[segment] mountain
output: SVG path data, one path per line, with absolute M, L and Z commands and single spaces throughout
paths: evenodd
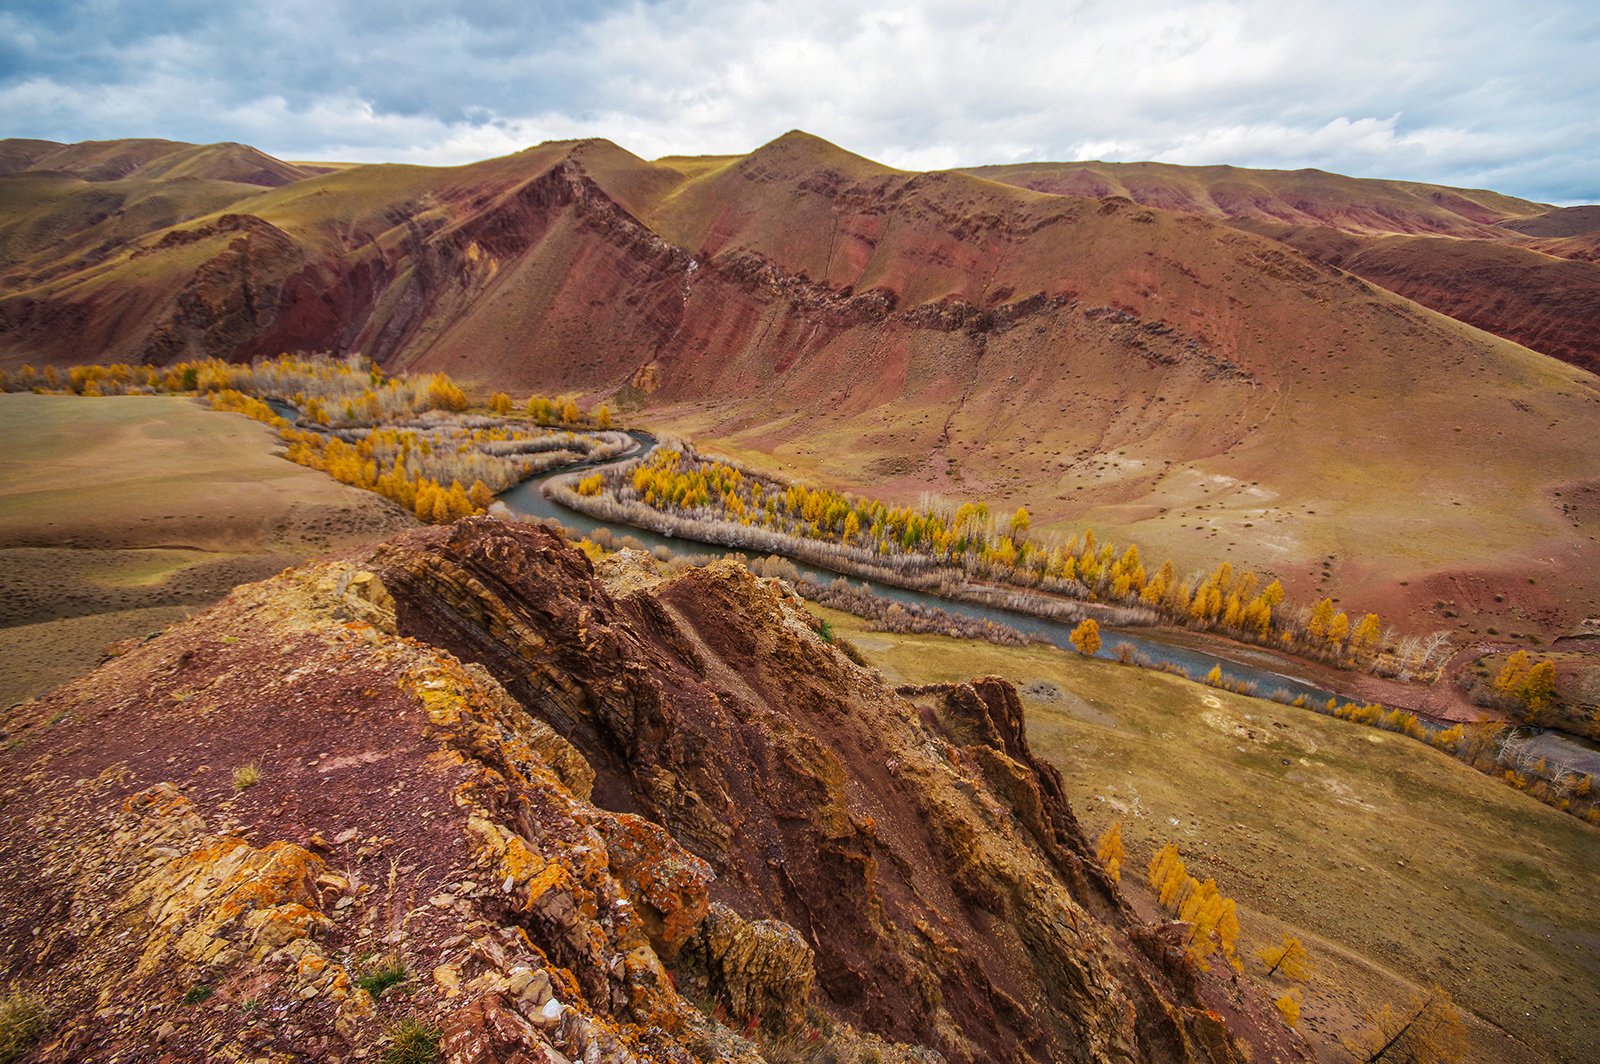
M 1592 371 L 1600 370 L 1600 270 L 1595 249 L 1600 236 L 1600 206 L 1555 208 L 1482 190 L 1466 190 L 1409 182 L 1350 178 L 1315 170 L 1279 171 L 1247 170 L 1224 166 L 1188 167 L 1149 163 L 1099 163 L 1026 164 L 973 168 L 965 172 L 1030 189 L 1068 195 L 1123 196 L 1145 205 L 1225 220 L 1283 242 L 1317 260 L 1341 268 L 1442 313 Z
M 1143 924 L 1095 858 L 1051 767 L 1030 753 L 1016 690 L 996 678 L 896 691 L 820 636 L 809 613 L 780 586 L 727 561 L 666 578 L 639 555 L 614 557 L 599 569 L 546 529 L 479 518 L 413 533 L 248 586 L 7 719 L 17 739 L 0 749 L 0 856 L 12 873 L 0 881 L 0 973 L 52 1006 L 38 1059 L 111 1060 L 161 1047 L 165 1059 L 374 1055 L 405 1017 L 451 1061 L 930 1060 L 1188 1061 L 1309 1060 L 1261 995 L 1218 964 L 1201 973 L 1182 960 L 1185 924 Z
M 1378 272 L 1384 240 L 1412 256 L 1386 268 L 1481 312 L 1559 337 L 1587 320 L 1581 294 L 1538 303 L 1510 287 L 1582 262 L 1531 270 L 1518 258 L 1456 292 L 1461 268 L 1436 250 L 1476 244 L 1520 253 L 1523 241 L 1582 240 L 1507 229 L 1551 213 L 1544 206 L 1493 194 L 1304 174 L 1285 184 L 1230 170 L 1249 192 L 1210 191 L 1192 174 L 1158 208 L 1119 193 L 1096 198 L 1037 191 L 971 174 L 899 172 L 795 131 L 745 156 L 645 161 L 604 140 L 557 142 L 465 167 L 355 166 L 253 191 L 235 182 L 184 181 L 184 202 L 91 211 L 87 196 L 141 206 L 177 181 L 130 178 L 97 182 L 32 171 L 0 179 L 8 226 L 0 243 L 0 357 L 7 361 L 166 360 L 209 352 L 239 358 L 288 350 L 362 351 L 393 369 L 443 370 L 490 388 L 578 392 L 645 410 L 649 420 L 730 452 L 849 488 L 909 503 L 930 490 L 1034 511 L 1036 528 L 1089 526 L 1186 567 L 1232 562 L 1274 572 L 1297 598 L 1326 594 L 1417 627 L 1555 635 L 1600 609 L 1600 445 L 1592 432 L 1600 388 L 1594 374 L 1443 315 L 1329 263 L 1336 253 Z M 1294 240 L 1247 231 L 1297 210 Z M 1225 205 L 1260 201 L 1262 217 L 1232 218 Z M 1379 236 L 1380 222 L 1421 235 Z M 1411 258 L 1443 263 L 1426 275 Z
M 0 174 L 46 172 L 63 174 L 94 183 L 139 178 L 149 180 L 189 178 L 235 182 L 267 187 L 286 185 L 317 173 L 320 169 L 283 162 L 247 145 L 228 142 L 204 146 L 157 139 L 131 139 L 63 144 L 49 141 L 12 139 L 0 142 Z
M 1468 237 L 1498 235 L 1495 230 L 1509 221 L 1531 219 L 1551 210 L 1550 206 L 1482 190 L 1470 190 L 1412 182 L 1353 178 L 1314 169 L 1288 171 L 1256 170 L 1225 166 L 1184 166 L 1156 163 L 1073 162 L 1069 163 L 1031 163 L 967 168 L 961 172 L 1041 192 L 1096 198 L 1118 195 L 1148 206 L 1216 218 L 1330 227 L 1353 234 L 1427 233 Z

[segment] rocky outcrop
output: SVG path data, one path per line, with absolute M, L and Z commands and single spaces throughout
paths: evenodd
M 1212 989 L 1166 955 L 1094 863 L 1053 768 L 1031 756 L 1015 691 L 1002 680 L 896 692 L 821 639 L 798 599 L 730 563 L 665 578 L 640 555 L 615 556 L 600 571 L 545 529 L 478 519 L 404 535 L 369 553 L 288 571 L 109 661 L 94 674 L 31 706 L 0 762 L 0 860 L 18 873 L 0 888 L 0 973 L 50 1004 L 52 1025 L 39 1057 L 98 1060 L 158 1051 L 168 1060 L 366 1055 L 401 1036 L 435 1043 L 448 1061 L 849 1059 L 1233 1060 L 1246 1042 L 1288 1060 L 1294 1051 L 1263 1029 L 1231 1029 L 1207 1004 Z

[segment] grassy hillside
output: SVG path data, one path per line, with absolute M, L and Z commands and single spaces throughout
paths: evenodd
M 1303 936 L 1317 970 L 1306 989 L 1303 1029 L 1324 1047 L 1384 1001 L 1403 999 L 1408 987 L 1438 983 L 1475 1015 L 1470 1059 L 1483 1062 L 1592 1060 L 1600 1049 L 1600 916 L 1592 907 L 1591 886 L 1600 879 L 1600 833 L 1409 739 L 1153 673 L 1044 648 L 1015 649 L 953 639 L 868 632 L 850 615 L 820 611 L 896 683 L 927 683 L 991 673 L 1013 680 L 1023 692 L 1030 744 L 1061 768 L 1070 800 L 1092 835 L 1119 819 L 1130 855 L 1124 883 L 1139 879 L 1153 849 L 1177 841 L 1195 876 L 1210 877 L 1240 902 L 1245 944 L 1253 951 L 1289 931 Z

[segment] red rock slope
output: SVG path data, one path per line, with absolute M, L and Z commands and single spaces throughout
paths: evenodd
M 726 563 L 665 580 L 638 562 L 611 561 L 598 579 L 587 560 L 542 529 L 477 520 L 407 534 L 369 554 L 304 567 L 252 586 L 7 720 L 12 742 L 0 757 L 0 974 L 51 1008 L 38 1059 L 338 1057 L 381 1046 L 404 1017 L 437 1029 L 448 1061 L 860 1059 L 908 1060 L 1291 1060 L 1302 1054 L 1249 996 L 1174 959 L 1165 930 L 1141 926 L 1093 861 L 1053 770 L 1028 753 L 1016 692 L 999 680 L 898 694 L 818 637 L 805 613 L 778 588 Z M 406 977 L 375 999 L 361 981 L 388 966 Z M 261 770 L 253 786 L 234 772 L 248 763 Z
M 1317 170 L 1275 171 L 1219 166 L 1190 167 L 1151 163 L 1072 162 L 979 167 L 964 172 L 1038 191 L 1077 196 L 1121 195 L 1147 206 L 1225 220 L 1280 240 L 1315 259 L 1339 267 L 1444 314 L 1591 371 L 1600 371 L 1600 268 L 1595 265 L 1595 240 L 1600 234 L 1600 206 L 1556 208 L 1491 192 L 1401 181 L 1350 178 Z

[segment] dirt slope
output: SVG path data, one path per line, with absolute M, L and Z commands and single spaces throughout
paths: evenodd
M 308 566 L 238 590 L 223 603 L 6 720 L 12 741 L 0 755 L 0 856 L 15 873 L 0 886 L 0 971 L 54 1009 L 42 1056 L 100 1060 L 159 1044 L 168 1059 L 371 1050 L 402 1015 L 441 1030 L 446 1060 L 753 1060 L 787 1043 L 791 1053 L 845 1052 L 845 1059 L 928 1059 L 904 1043 L 918 1042 L 954 1060 L 1295 1060 L 1304 1053 L 1255 999 L 1216 975 L 1196 980 L 1168 952 L 1172 932 L 1143 926 L 1094 863 L 1054 771 L 1029 753 L 1016 692 L 999 680 L 923 688 L 904 698 L 821 640 L 800 603 L 726 562 L 668 581 L 624 557 L 599 580 L 587 560 L 542 529 L 475 519 L 407 534 L 367 555 Z M 380 964 L 404 969 L 400 990 L 375 999 L 359 979 Z M 259 766 L 258 783 L 233 775 L 245 763 Z

